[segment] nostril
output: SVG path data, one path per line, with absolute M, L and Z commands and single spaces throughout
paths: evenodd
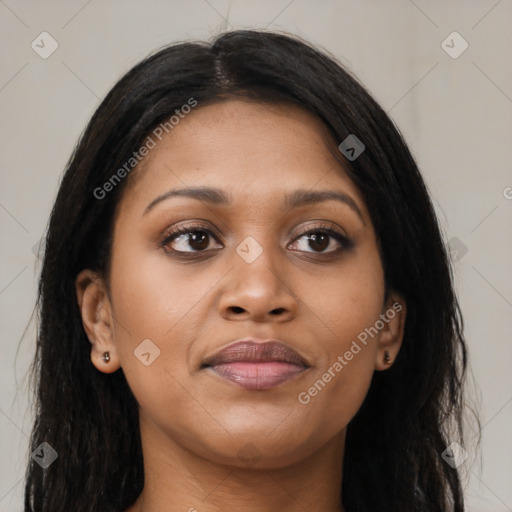
M 277 308 L 273 310 L 272 309 L 271 314 L 276 315 L 283 313 L 286 310 L 283 308 Z
M 235 313 L 240 313 L 244 312 L 244 309 L 240 307 L 238 307 L 234 306 L 229 308 Z

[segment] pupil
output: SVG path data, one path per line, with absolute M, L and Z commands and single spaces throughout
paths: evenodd
M 309 239 L 310 247 L 316 250 L 316 249 L 323 250 L 328 247 L 329 240 L 329 236 L 327 234 L 323 233 L 321 234 L 314 234 L 310 235 Z M 311 244 L 317 244 L 316 248 Z
M 192 248 L 197 250 L 206 248 L 208 245 L 208 236 L 206 232 L 201 231 L 198 231 L 190 233 L 191 237 L 189 244 Z

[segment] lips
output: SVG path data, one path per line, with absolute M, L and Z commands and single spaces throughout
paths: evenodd
M 247 389 L 256 390 L 264 390 L 272 388 L 299 375 L 309 368 L 307 362 L 292 348 L 279 341 L 271 340 L 260 342 L 253 340 L 243 340 L 232 344 L 208 358 L 203 363 L 202 368 L 209 370 L 221 377 Z

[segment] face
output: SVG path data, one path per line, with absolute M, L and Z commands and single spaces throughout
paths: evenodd
M 306 458 L 343 431 L 364 401 L 374 370 L 385 370 L 384 349 L 395 359 L 403 332 L 404 305 L 392 307 L 396 295 L 384 303 L 384 276 L 376 237 L 363 197 L 326 145 L 327 136 L 320 121 L 298 107 L 265 105 L 232 100 L 195 109 L 152 149 L 125 190 L 116 215 L 108 293 L 101 279 L 84 270 L 76 282 L 86 330 L 92 345 L 91 360 L 100 371 L 110 372 L 121 368 L 139 404 L 141 423 L 151 423 L 171 442 L 208 459 L 237 466 L 244 466 L 243 453 L 251 443 L 260 458 L 259 468 L 280 467 Z M 303 366 L 278 363 L 228 370 L 229 378 L 203 364 L 220 350 L 240 339 L 277 340 L 300 355 Z M 104 350 L 109 350 L 112 358 L 108 365 L 100 359 Z M 203 193 L 192 196 L 191 189 L 200 187 Z

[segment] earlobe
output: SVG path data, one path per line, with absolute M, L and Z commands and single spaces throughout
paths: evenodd
M 84 329 L 91 344 L 91 361 L 97 369 L 105 373 L 110 373 L 119 369 L 114 344 L 114 332 L 110 301 L 106 286 L 102 277 L 93 271 L 87 269 L 80 272 L 75 281 L 75 286 L 78 304 Z
M 386 302 L 384 309 L 380 317 L 380 321 L 384 324 L 379 335 L 378 345 L 376 354 L 375 369 L 381 371 L 388 369 L 392 366 L 400 350 L 404 335 L 406 314 L 406 304 L 404 298 L 399 294 L 395 293 L 391 293 L 389 298 Z

